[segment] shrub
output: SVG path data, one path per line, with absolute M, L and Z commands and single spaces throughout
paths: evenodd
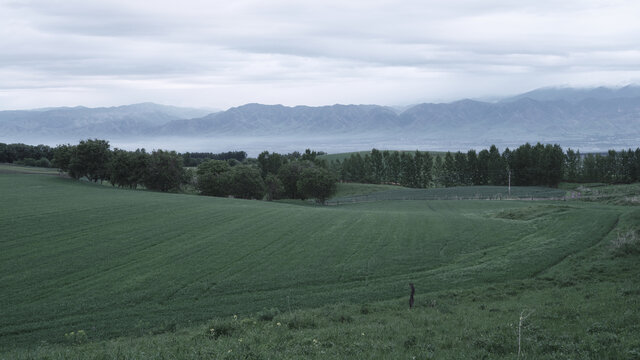
M 36 161 L 35 162 L 35 166 L 40 167 L 50 168 L 51 167 L 51 163 L 49 159 L 43 157 Z

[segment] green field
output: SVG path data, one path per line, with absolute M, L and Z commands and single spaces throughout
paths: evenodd
M 338 193 L 327 203 L 332 205 L 349 203 L 403 200 L 512 200 L 516 199 L 531 200 L 564 200 L 566 196 L 566 190 L 539 187 L 512 186 L 510 192 L 507 186 L 462 186 L 446 188 L 439 188 L 419 189 L 388 185 L 340 184 Z
M 0 174 L 30 174 L 53 175 L 58 175 L 59 173 L 57 169 L 51 168 L 47 168 L 24 166 L 4 163 L 0 163 Z
M 640 358 L 640 272 L 636 248 L 620 255 L 610 244 L 621 232 L 640 229 L 640 208 L 606 203 L 577 201 L 384 200 L 322 207 L 116 189 L 54 176 L 0 173 L 0 359 L 21 358 L 333 358 L 354 357 L 377 358 L 516 358 L 517 348 L 514 324 L 523 310 L 535 310 L 524 325 L 524 353 L 533 358 Z M 344 197 L 400 191 L 353 186 L 342 189 Z M 417 288 L 416 310 L 407 310 L 408 282 Z

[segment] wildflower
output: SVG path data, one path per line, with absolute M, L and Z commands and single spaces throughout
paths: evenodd
M 238 318 L 236 314 L 233 315 L 234 320 L 238 320 L 236 319 Z
M 228 353 L 231 353 L 232 351 L 232 349 L 230 349 L 229 348 Z
M 279 322 L 276 323 L 277 326 L 281 326 L 281 323 Z
M 365 336 L 365 333 L 363 331 L 361 335 L 364 336 Z

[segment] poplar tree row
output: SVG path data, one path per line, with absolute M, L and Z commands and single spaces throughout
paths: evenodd
M 342 161 L 333 162 L 332 167 L 342 181 L 372 183 L 388 183 L 417 188 L 461 186 L 468 185 L 506 185 L 511 175 L 512 184 L 524 186 L 538 185 L 547 186 L 556 186 L 563 179 L 564 155 L 561 147 L 557 145 L 543 145 L 539 143 L 534 146 L 526 144 L 512 151 L 507 148 L 502 154 L 495 145 L 480 151 L 470 150 L 466 153 L 458 152 L 433 155 L 427 152 L 413 152 L 381 151 L 375 149 L 363 156 L 357 153 Z
M 615 183 L 625 183 L 640 182 L 640 147 L 635 150 L 629 149 L 620 151 L 610 150 L 606 153 L 600 154 L 591 154 L 581 155 L 579 151 L 575 151 L 568 149 L 566 153 L 566 167 L 565 180 L 572 182 L 592 182 Z

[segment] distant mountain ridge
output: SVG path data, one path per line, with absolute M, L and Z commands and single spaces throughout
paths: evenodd
M 508 102 L 528 98 L 539 101 L 558 101 L 562 100 L 570 102 L 577 102 L 588 99 L 609 100 L 619 98 L 635 98 L 640 97 L 640 86 L 636 85 L 627 85 L 627 86 L 615 88 L 607 87 L 585 88 L 555 87 L 547 87 L 538 89 L 501 100 L 501 102 Z
M 0 131 L 4 134 L 50 135 L 54 136 L 60 134 L 90 137 L 143 135 L 172 120 L 185 119 L 205 116 L 211 112 L 207 110 L 185 108 L 147 103 L 136 104 L 113 107 L 87 108 L 82 106 L 74 107 L 65 107 L 29 110 L 22 110 L 0 111 Z
M 213 113 L 198 109 L 182 108 L 146 103 L 107 108 L 59 108 L 22 111 L 0 111 L 0 142 L 6 137 L 74 135 L 79 138 L 94 137 L 104 138 L 141 136 L 146 137 L 191 137 L 195 138 L 288 136 L 298 138 L 324 136 L 346 135 L 354 138 L 405 139 L 413 141 L 432 140 L 466 143 L 497 143 L 531 141 L 616 144 L 622 138 L 624 146 L 640 146 L 640 86 L 628 86 L 616 89 L 606 88 L 582 89 L 560 88 L 539 89 L 493 103 L 465 99 L 449 103 L 425 103 L 412 106 L 399 113 L 392 108 L 376 105 L 295 106 L 248 104 Z

